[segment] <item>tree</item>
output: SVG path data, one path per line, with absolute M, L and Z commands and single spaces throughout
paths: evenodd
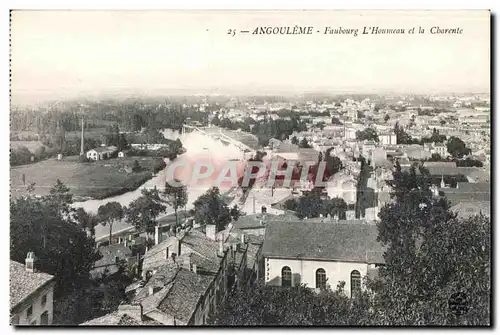
M 380 220 L 377 224 L 379 232 L 378 240 L 387 247 L 384 256 L 386 264 L 379 269 L 379 277 L 368 284 L 374 293 L 375 318 L 380 325 L 482 325 L 489 324 L 490 270 L 490 222 L 484 217 L 477 217 L 466 220 L 459 220 L 449 209 L 449 202 L 444 198 L 434 197 L 430 191 L 431 177 L 426 169 L 420 167 L 420 173 L 416 174 L 416 168 L 412 167 L 409 172 L 402 172 L 401 167 L 397 165 L 393 174 L 394 180 L 390 182 L 393 189 L 391 195 L 395 201 L 384 206 L 380 213 Z M 457 295 L 466 295 L 469 312 L 463 315 L 456 314 L 447 304 Z
M 166 182 L 163 194 L 166 198 L 166 203 L 174 209 L 175 216 L 176 220 L 176 226 L 180 225 L 179 224 L 178 219 L 178 209 L 186 206 L 188 200 L 187 187 L 181 183 L 179 179 L 174 179 L 174 185 L 172 185 L 168 182 Z
M 346 218 L 346 212 L 348 208 L 347 204 L 344 200 L 344 199 L 338 197 L 334 197 L 330 202 L 330 209 L 328 213 L 333 217 L 337 216 L 339 220 L 345 220 Z
M 359 141 L 363 141 L 365 140 L 369 141 L 373 141 L 378 142 L 379 140 L 378 135 L 375 129 L 371 128 L 366 128 L 365 130 L 356 132 L 356 139 Z
M 301 148 L 311 148 L 310 144 L 309 143 L 305 137 L 300 141 L 299 146 Z
M 139 163 L 138 160 L 134 160 L 132 168 L 132 171 L 136 173 L 141 171 L 142 168 Z
M 471 150 L 467 148 L 465 144 L 461 139 L 454 136 L 451 136 L 448 140 L 447 144 L 446 144 L 448 152 L 455 158 L 462 158 L 462 157 L 470 154 Z
M 291 140 L 291 143 L 295 145 L 298 145 L 299 143 L 299 141 L 297 137 L 295 136 L 293 136 Z
M 78 223 L 79 226 L 85 230 L 90 229 L 94 234 L 94 228 L 96 224 L 97 224 L 99 220 L 98 216 L 92 214 L 85 211 L 84 208 L 80 207 L 75 210 L 74 216 L 74 220 Z
M 130 203 L 125 212 L 128 221 L 133 224 L 138 231 L 142 231 L 153 235 L 155 226 L 157 226 L 157 217 L 166 211 L 166 206 L 162 203 L 164 202 L 160 197 L 158 189 L 155 186 L 153 189 L 149 190 L 145 188 L 141 190 L 141 196 Z
M 387 123 L 390 118 L 390 117 L 387 113 L 384 117 L 384 121 Z
M 313 189 L 304 195 L 299 198 L 297 203 L 296 212 L 297 216 L 301 219 L 306 218 L 312 218 L 319 217 L 323 212 L 324 207 L 321 198 L 321 191 L 317 189 Z
M 104 205 L 101 205 L 98 209 L 98 217 L 100 221 L 103 226 L 109 225 L 109 244 L 112 245 L 112 232 L 113 224 L 118 221 L 123 219 L 124 215 L 124 211 L 120 203 L 116 202 L 109 202 Z
M 298 203 L 296 199 L 294 198 L 290 198 L 285 201 L 284 206 L 285 208 L 291 211 L 296 211 Z
M 121 151 L 128 148 L 129 146 L 128 142 L 126 138 L 125 134 L 121 133 L 118 135 L 117 146 L 118 151 Z
M 337 118 L 339 117 L 332 117 L 331 123 L 334 125 L 340 125 L 343 123 Z
M 319 122 L 314 125 L 321 130 L 323 130 L 325 126 L 325 123 L 323 122 Z
M 231 220 L 231 216 L 230 211 L 227 205 L 223 200 L 217 187 L 213 187 L 201 196 L 193 203 L 196 222 L 207 225 L 216 225 L 217 231 L 222 231 Z
M 34 252 L 37 259 L 36 266 L 40 271 L 55 275 L 56 283 L 56 298 L 60 297 L 73 290 L 79 288 L 88 277 L 94 263 L 100 256 L 96 250 L 94 240 L 88 239 L 82 228 L 68 216 L 63 214 L 46 198 L 28 197 L 13 199 L 10 205 L 10 259 L 24 264 L 27 252 Z
M 443 159 L 438 153 L 434 153 L 430 156 L 432 157 L 428 160 L 435 162 L 443 161 Z
M 218 310 L 216 314 L 209 318 L 209 324 L 225 326 L 274 326 L 278 325 L 289 326 L 320 325 L 369 325 L 370 317 L 366 296 L 362 296 L 358 299 L 349 299 L 343 290 L 343 284 L 338 284 L 335 290 L 326 289 L 317 294 L 312 289 L 302 286 L 291 288 L 284 288 L 272 286 L 257 285 L 251 289 L 237 288 L 229 297 L 226 303 Z
M 235 221 L 244 214 L 238 207 L 236 204 L 231 208 L 230 213 L 230 214 L 233 220 Z
M 44 198 L 50 204 L 58 211 L 63 215 L 68 215 L 70 212 L 70 206 L 73 202 L 73 195 L 69 192 L 70 190 L 61 180 L 57 179 L 56 184 L 49 190 L 49 195 Z
M 325 171 L 326 177 L 327 179 L 333 175 L 341 170 L 342 170 L 343 166 L 342 162 L 339 157 L 333 156 L 331 155 L 331 151 L 335 149 L 333 147 L 328 149 L 327 149 L 324 156 L 324 159 L 326 163 Z

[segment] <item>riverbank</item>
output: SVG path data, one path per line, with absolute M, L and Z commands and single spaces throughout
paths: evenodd
M 152 178 L 154 173 L 164 168 L 165 164 L 161 158 L 149 157 L 133 157 L 117 158 L 87 163 L 78 163 L 78 156 L 69 156 L 60 161 L 56 159 L 50 159 L 32 164 L 14 167 L 10 168 L 11 196 L 18 197 L 27 193 L 27 186 L 34 182 L 35 194 L 41 196 L 48 195 L 51 188 L 59 178 L 64 184 L 70 188 L 70 192 L 75 196 L 75 200 L 84 199 L 102 199 L 126 193 L 135 190 Z M 132 172 L 131 168 L 136 159 L 139 163 L 141 170 L 137 172 Z

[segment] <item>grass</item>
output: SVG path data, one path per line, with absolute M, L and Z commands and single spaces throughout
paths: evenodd
M 54 158 L 32 164 L 14 167 L 10 168 L 11 196 L 17 197 L 27 193 L 26 186 L 35 183 L 35 195 L 48 195 L 50 189 L 59 179 L 70 188 L 70 192 L 77 197 L 100 199 L 125 193 L 136 189 L 151 177 L 157 158 L 149 157 L 131 157 L 111 159 L 89 163 L 78 163 L 78 156 L 69 156 L 60 161 Z M 136 173 L 126 172 L 124 167 L 131 166 L 136 158 L 143 170 Z M 25 177 L 25 186 L 22 180 L 23 173 Z

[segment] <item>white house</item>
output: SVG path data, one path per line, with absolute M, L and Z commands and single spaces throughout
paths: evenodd
M 262 253 L 264 260 L 266 285 L 289 287 L 305 284 L 307 287 L 319 289 L 329 287 L 335 289 L 339 282 L 345 282 L 345 292 L 349 294 L 362 288 L 362 278 L 373 275 L 377 267 L 385 263 L 383 256 L 383 248 L 377 241 L 377 227 L 373 225 L 356 223 L 345 220 L 334 222 L 309 222 L 305 221 L 289 222 L 273 222 L 267 225 Z
M 395 131 L 388 131 L 390 132 L 385 132 L 378 135 L 379 139 L 381 145 L 396 145 L 397 143 L 397 138 L 395 133 L 393 132 Z
M 111 157 L 111 155 L 117 151 L 117 147 L 115 146 L 108 146 L 106 147 L 100 147 L 92 149 L 88 151 L 87 150 L 86 156 L 88 159 L 96 161 L 99 160 L 107 159 Z
M 24 264 L 10 260 L 10 321 L 12 325 L 48 325 L 52 324 L 53 318 L 53 306 L 54 276 L 37 271 L 35 263 L 36 259 L 34 253 L 29 252 Z
M 343 199 L 348 204 L 356 204 L 357 190 L 357 184 L 355 176 L 344 170 L 333 175 L 327 182 L 326 190 L 327 189 L 328 197 L 333 198 L 338 197 Z

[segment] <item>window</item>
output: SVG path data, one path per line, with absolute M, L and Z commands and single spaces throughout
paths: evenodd
M 325 289 L 326 287 L 326 271 L 323 269 L 321 268 L 316 271 L 316 288 Z
M 43 325 L 48 325 L 49 323 L 49 318 L 48 311 L 46 311 L 41 315 L 41 319 L 40 324 Z
M 27 318 L 31 317 L 33 312 L 33 306 L 31 305 L 27 310 Z
M 281 272 L 282 282 L 282 287 L 291 287 L 292 282 L 292 274 L 291 270 L 288 266 L 284 266 L 286 267 L 283 267 Z
M 361 289 L 361 276 L 359 271 L 355 270 L 351 272 L 351 297 L 356 293 L 360 291 Z
M 42 307 L 46 305 L 47 299 L 47 295 L 43 295 L 41 301 L 41 303 Z

